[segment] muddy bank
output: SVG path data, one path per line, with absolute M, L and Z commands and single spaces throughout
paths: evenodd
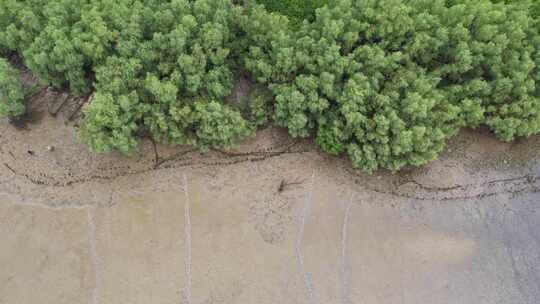
M 540 296 L 538 284 L 540 267 L 540 136 L 505 145 L 483 130 L 463 131 L 451 141 L 440 159 L 424 167 L 407 169 L 395 174 L 383 170 L 369 175 L 352 170 L 349 161 L 321 154 L 309 141 L 292 140 L 280 129 L 268 128 L 233 151 L 213 151 L 204 154 L 187 147 L 170 148 L 143 141 L 138 154 L 128 159 L 118 154 L 94 155 L 76 140 L 74 124 L 61 109 L 54 118 L 42 104 L 31 108 L 44 113 L 20 130 L 5 121 L 0 122 L 0 262 L 0 303 L 91 303 L 309 303 L 535 303 Z
M 54 116 L 47 114 L 47 103 L 30 106 L 32 115 L 40 119 L 29 120 L 23 130 L 4 121 L 0 122 L 0 179 L 0 192 L 6 199 L 22 202 L 58 206 L 112 205 L 116 196 L 129 195 L 135 191 L 161 191 L 176 187 L 179 175 L 194 170 L 201 174 L 213 174 L 217 172 L 238 170 L 259 167 L 285 167 L 293 171 L 289 177 L 281 171 L 264 172 L 273 188 L 288 183 L 298 184 L 318 168 L 334 175 L 348 185 L 371 191 L 420 200 L 431 199 L 439 200 L 470 199 L 508 193 L 520 194 L 536 191 L 539 183 L 540 136 L 509 143 L 499 142 L 486 130 L 465 130 L 451 140 L 446 150 L 437 161 L 419 168 L 407 168 L 398 173 L 379 171 L 372 175 L 353 170 L 346 160 L 323 155 L 311 142 L 291 139 L 284 130 L 270 127 L 232 151 L 212 151 L 204 154 L 190 147 L 170 147 L 153 144 L 150 140 L 143 141 L 137 154 L 127 157 L 114 153 L 109 155 L 98 155 L 90 153 L 86 147 L 77 141 L 75 127 L 66 117 L 72 115 L 71 111 Z M 246 191 L 252 190 L 248 182 L 252 177 L 248 175 L 240 186 Z

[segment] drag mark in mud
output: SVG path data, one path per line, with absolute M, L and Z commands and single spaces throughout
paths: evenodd
M 305 268 L 304 258 L 302 250 L 302 244 L 303 240 L 306 221 L 310 213 L 311 203 L 313 195 L 314 181 L 315 174 L 313 172 L 311 179 L 311 183 L 309 191 L 306 195 L 300 219 L 299 229 L 295 249 L 297 258 L 300 268 L 306 290 L 308 296 L 309 304 L 315 304 L 314 293 L 310 277 Z
M 186 283 L 185 292 L 187 303 L 190 304 L 192 303 L 191 299 L 192 283 L 192 272 L 191 274 L 192 266 L 192 249 L 191 214 L 191 210 L 189 194 L 188 183 L 186 174 L 184 172 L 183 177 L 183 185 L 185 197 L 184 211 L 185 223 L 185 235 L 186 249 L 185 256 L 186 278 Z
M 87 210 L 88 234 L 89 246 L 89 251 L 91 264 L 91 268 L 94 273 L 94 285 L 91 291 L 90 298 L 90 304 L 97 304 L 99 299 L 99 295 L 101 288 L 101 279 L 100 264 L 97 249 L 96 223 L 95 222 L 96 211 L 95 207 L 88 207 Z
M 17 175 L 16 171 L 9 166 L 8 164 L 4 163 L 4 166 L 15 175 Z
M 350 199 L 346 206 L 342 228 L 341 243 L 341 247 L 342 251 L 341 254 L 341 278 L 342 288 L 341 292 L 342 296 L 342 304 L 348 304 L 348 284 L 347 261 L 347 244 L 348 224 L 351 211 L 352 203 L 354 195 L 355 194 L 351 193 Z

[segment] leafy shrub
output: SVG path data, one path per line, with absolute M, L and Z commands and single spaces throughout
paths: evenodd
M 248 135 L 268 117 L 266 99 L 255 98 L 249 108 L 253 115 L 242 115 L 241 110 L 225 102 L 225 97 L 231 92 L 242 49 L 247 41 L 238 21 L 243 15 L 242 9 L 233 5 L 230 0 L 176 0 L 172 1 L 134 0 L 59 0 L 51 1 L 37 0 L 23 1 L 7 0 L 0 3 L 0 51 L 19 51 L 27 65 L 44 83 L 60 88 L 70 88 L 72 93 L 87 94 L 94 92 L 91 104 L 86 109 L 79 136 L 95 151 L 106 152 L 116 149 L 128 154 L 136 147 L 138 134 L 148 131 L 157 139 L 172 144 L 193 144 L 205 149 L 211 146 L 228 146 Z
M 0 2 L 0 51 L 18 51 L 21 53 L 28 48 L 38 34 L 42 29 L 44 21 L 42 12 L 48 0 L 28 0 L 24 1 L 10 0 L 4 0 Z
M 13 68 L 10 65 L 4 58 L 0 58 L 0 117 L 7 117 L 14 118 L 24 114 L 25 110 L 24 101 L 25 95 L 24 90 L 19 81 L 19 77 L 17 75 L 17 71 Z
M 255 131 L 257 128 L 262 127 L 270 123 L 273 110 L 272 104 L 273 98 L 270 91 L 264 88 L 260 87 L 256 87 L 249 95 L 245 102 L 244 111 L 247 115 L 247 119 L 250 123 L 250 128 Z
M 333 7 L 320 9 L 314 22 L 310 24 L 305 23 L 297 33 L 278 33 L 273 39 L 271 49 L 265 52 L 254 48 L 249 51 L 246 65 L 257 79 L 269 84 L 276 98 L 275 119 L 277 123 L 288 128 L 291 135 L 305 137 L 314 132 L 318 143 L 322 149 L 332 154 L 347 153 L 355 166 L 370 171 L 381 167 L 396 170 L 407 164 L 418 165 L 433 160 L 443 148 L 445 141 L 461 127 L 474 127 L 484 123 L 490 126 L 501 139 L 509 140 L 517 136 L 527 136 L 540 131 L 540 102 L 538 98 L 538 32 L 534 29 L 532 20 L 523 7 L 492 3 L 488 1 L 455 1 L 450 5 L 445 1 L 409 0 L 340 0 Z
M 124 50 L 124 31 L 134 35 L 129 18 L 136 18 L 133 13 L 139 13 L 140 3 L 126 0 L 115 1 L 99 0 L 95 1 L 73 0 L 57 0 L 48 2 L 43 9 L 43 28 L 28 47 L 23 52 L 25 61 L 29 68 L 45 82 L 56 87 L 69 87 L 74 94 L 87 94 L 92 90 L 94 69 L 98 66 L 103 64 L 108 57 Z M 130 5 L 134 5 L 131 10 Z
M 264 5 L 268 11 L 277 12 L 292 18 L 295 23 L 299 23 L 303 20 L 313 20 L 315 16 L 315 10 L 327 4 L 331 4 L 333 2 L 329 0 L 257 0 L 257 2 Z
M 447 102 L 436 88 L 438 79 L 428 74 L 412 60 L 412 46 L 425 39 L 418 30 L 423 18 L 412 13 L 412 8 L 399 1 L 341 1 L 332 8 L 319 9 L 315 23 L 303 25 L 297 35 L 291 33 L 275 42 L 268 61 L 247 65 L 257 79 L 269 82 L 275 95 L 275 119 L 277 123 L 288 128 L 291 135 L 305 137 L 315 130 L 317 143 L 327 152 L 335 155 L 347 152 L 355 166 L 367 170 L 374 170 L 380 167 L 397 169 L 407 164 L 421 164 L 433 159 L 442 148 L 448 135 L 456 131 L 455 123 L 461 110 Z
M 238 53 L 242 54 L 241 60 L 243 65 L 250 73 L 253 78 L 260 83 L 266 84 L 271 81 L 281 80 L 285 80 L 289 78 L 288 73 L 293 62 L 289 61 L 292 49 L 288 49 L 276 46 L 285 45 L 292 45 L 294 37 L 289 26 L 289 22 L 287 18 L 278 14 L 268 14 L 263 6 L 258 5 L 248 4 L 245 14 L 240 15 L 237 21 L 239 26 L 245 34 L 238 42 Z
M 170 3 L 158 3 L 132 8 L 131 15 L 145 18 L 118 32 L 115 36 L 126 37 L 113 42 L 123 48 L 115 51 L 117 55 L 108 57 L 104 64 L 95 69 L 96 93 L 91 104 L 85 111 L 85 117 L 81 129 L 81 137 L 94 151 L 105 152 L 115 149 L 127 153 L 135 148 L 137 133 L 147 130 L 158 140 L 172 144 L 192 144 L 204 149 L 211 147 L 228 147 L 252 133 L 248 123 L 242 116 L 240 110 L 226 103 L 224 98 L 232 92 L 236 64 L 231 49 L 238 38 L 235 24 L 239 11 L 229 0 L 202 0 L 196 1 L 178 0 Z
M 508 141 L 520 136 L 527 136 L 540 132 L 540 68 L 540 37 L 534 21 L 525 7 L 517 5 L 493 4 L 489 1 L 467 1 L 461 0 L 445 10 L 435 10 L 429 7 L 431 11 L 435 11 L 447 30 L 444 34 L 438 35 L 439 47 L 429 51 L 433 54 L 431 61 L 422 63 L 432 73 L 442 79 L 439 87 L 451 102 L 463 108 L 469 104 L 475 104 L 484 113 L 483 117 L 472 111 L 467 116 L 468 126 L 475 126 L 481 123 L 489 126 L 500 139 Z

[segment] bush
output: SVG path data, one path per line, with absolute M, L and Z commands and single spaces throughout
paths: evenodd
M 239 21 L 245 16 L 242 7 L 234 6 L 230 0 L 176 0 L 172 1 L 134 0 L 59 0 L 51 1 L 37 0 L 23 1 L 8 0 L 0 3 L 0 51 L 16 51 L 22 55 L 26 64 L 44 83 L 61 89 L 68 88 L 75 94 L 93 94 L 92 102 L 86 107 L 79 135 L 96 152 L 107 152 L 115 149 L 128 154 L 136 147 L 138 134 L 149 132 L 155 139 L 172 144 L 193 144 L 205 149 L 211 146 L 227 147 L 250 134 L 267 119 L 268 102 L 267 98 L 253 98 L 246 115 L 234 105 L 227 103 L 224 98 L 230 94 L 239 66 L 239 60 L 249 40 Z
M 21 53 L 28 48 L 42 29 L 44 24 L 43 9 L 48 1 L 46 0 L 28 0 L 24 1 L 10 0 L 4 0 L 0 2 L 0 51 L 17 51 Z
M 103 0 L 92 1 L 76 0 L 57 0 L 46 3 L 43 9 L 43 28 L 23 52 L 26 64 L 44 82 L 59 88 L 69 88 L 74 94 L 88 94 L 93 88 L 93 76 L 97 67 L 103 64 L 108 57 L 126 50 L 125 43 L 134 42 L 140 37 L 139 29 L 133 27 L 132 20 L 142 13 L 140 3 L 126 0 L 113 1 Z M 128 39 L 125 35 L 131 35 Z
M 422 63 L 432 73 L 442 79 L 439 87 L 451 102 L 461 107 L 470 104 L 478 106 L 484 114 L 482 118 L 473 112 L 468 114 L 466 118 L 469 127 L 484 123 L 491 128 L 500 139 L 508 141 L 516 137 L 527 136 L 540 132 L 540 48 L 540 37 L 534 21 L 525 7 L 517 5 L 493 4 L 489 1 L 460 1 L 446 10 L 435 10 L 448 32 L 438 35 L 441 45 L 431 51 L 433 58 L 428 62 Z
M 296 34 L 291 32 L 276 34 L 267 56 L 258 56 L 259 50 L 250 50 L 246 65 L 257 79 L 269 84 L 276 98 L 275 121 L 288 129 L 291 136 L 302 137 L 315 133 L 317 143 L 327 152 L 336 155 L 346 152 L 356 167 L 371 171 L 381 167 L 396 170 L 405 165 L 420 165 L 434 159 L 443 148 L 446 139 L 456 133 L 460 127 L 475 127 L 481 124 L 489 125 L 501 139 L 509 140 L 517 136 L 527 136 L 540 131 L 540 103 L 538 97 L 538 32 L 534 29 L 532 20 L 523 7 L 492 3 L 488 1 L 457 1 L 449 6 L 445 1 L 407 0 L 341 0 L 332 7 L 319 9 L 315 22 L 309 24 L 305 23 Z
M 202 0 L 196 1 L 178 0 L 170 3 L 150 4 L 146 6 L 134 7 L 130 13 L 133 24 L 112 36 L 124 37 L 114 41 L 116 47 L 114 56 L 109 56 L 103 65 L 95 68 L 96 92 L 91 104 L 86 110 L 80 133 L 82 138 L 94 151 L 105 152 L 115 149 L 128 153 L 135 148 L 138 133 L 147 131 L 160 141 L 171 144 L 192 144 L 204 149 L 212 147 L 229 147 L 239 140 L 251 134 L 249 123 L 242 115 L 240 110 L 225 102 L 225 97 L 231 93 L 235 76 L 236 62 L 232 51 L 235 41 L 240 39 L 235 23 L 240 10 L 227 0 Z M 146 20 L 139 20 L 143 15 Z M 102 61 L 96 57 L 96 62 Z
M 417 51 L 411 47 L 423 40 L 426 33 L 418 31 L 423 18 L 414 14 L 411 7 L 400 1 L 341 1 L 332 8 L 324 8 L 318 11 L 317 18 L 313 24 L 304 24 L 298 33 L 278 40 L 274 44 L 269 61 L 248 65 L 258 79 L 268 81 L 275 95 L 275 119 L 277 123 L 288 128 L 291 135 L 297 137 L 309 136 L 314 129 L 317 143 L 327 152 L 336 155 L 347 152 L 355 167 L 370 171 L 381 167 L 397 169 L 407 164 L 421 164 L 434 159 L 443 147 L 446 138 L 455 132 L 460 109 L 448 103 L 436 88 L 439 79 L 428 74 L 411 59 Z
M 257 2 L 265 6 L 267 10 L 274 12 L 278 12 L 289 17 L 293 19 L 294 23 L 300 23 L 304 20 L 312 21 L 314 18 L 316 9 L 321 7 L 326 4 L 330 4 L 333 2 L 329 0 L 257 0 Z
M 16 71 L 4 58 L 0 58 L 0 118 L 4 117 L 15 118 L 25 113 L 25 107 L 24 102 L 25 94 Z

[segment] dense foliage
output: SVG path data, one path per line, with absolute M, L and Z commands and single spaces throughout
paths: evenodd
M 42 29 L 44 22 L 43 10 L 48 0 L 28 0 L 24 1 L 12 0 L 4 0 L 0 2 L 0 51 L 15 50 L 22 54 L 33 42 Z
M 24 101 L 25 93 L 18 76 L 18 72 L 4 59 L 0 57 L 0 117 L 6 117 L 15 118 L 25 113 Z
M 445 81 L 441 86 L 454 103 L 470 101 L 480 104 L 484 115 L 483 120 L 476 122 L 487 124 L 499 138 L 508 141 L 518 136 L 527 136 L 540 132 L 540 36 L 534 20 L 529 14 L 527 2 L 514 1 L 515 5 L 493 4 L 489 1 L 472 2 L 468 1 L 456 1 L 458 4 L 441 13 L 451 17 L 447 21 L 450 34 L 449 41 L 442 46 L 438 60 L 447 60 L 446 64 L 436 66 L 436 73 Z
M 237 21 L 242 13 L 241 7 L 234 6 L 230 0 L 175 0 L 171 1 L 97 0 L 90 1 L 80 0 L 33 1 L 23 2 L 11 0 L 2 4 L 4 14 L 1 19 L 6 28 L 0 36 L 0 44 L 3 49 L 19 51 L 28 67 L 45 83 L 61 88 L 68 88 L 75 94 L 88 94 L 93 91 L 92 103 L 86 109 L 80 132 L 81 138 L 96 152 L 107 152 L 114 149 L 127 153 L 135 150 L 138 134 L 149 132 L 155 139 L 172 144 L 191 144 L 206 149 L 213 146 L 226 147 L 251 134 L 259 123 L 249 121 L 250 117 L 224 100 L 231 92 L 238 67 L 237 61 L 242 31 L 238 29 Z M 32 37 L 22 37 L 25 32 Z
M 316 9 L 321 7 L 326 4 L 330 4 L 334 1 L 326 0 L 257 0 L 257 2 L 264 5 L 267 10 L 274 12 L 278 12 L 282 14 L 286 15 L 294 21 L 292 22 L 299 23 L 305 19 L 311 21 L 314 19 Z
M 205 148 L 213 146 L 230 146 L 237 140 L 250 134 L 248 123 L 242 116 L 240 111 L 224 103 L 224 98 L 229 95 L 233 86 L 235 65 L 231 49 L 237 37 L 232 25 L 236 13 L 230 1 L 214 0 L 201 0 L 192 4 L 185 0 L 168 3 L 157 3 L 130 9 L 128 20 L 135 20 L 131 26 L 118 30 L 117 36 L 124 37 L 116 42 L 113 56 L 108 57 L 104 65 L 95 69 L 96 92 L 91 105 L 86 112 L 86 118 L 81 130 L 82 137 L 97 151 L 108 151 L 113 148 L 127 153 L 135 147 L 137 131 L 147 130 L 158 140 L 173 144 L 190 144 Z M 144 16 L 147 20 L 138 20 Z
M 540 21 L 532 17 L 540 14 L 540 3 L 527 0 L 249 0 L 31 0 L 25 1 L 5 0 L 0 2 L 0 53 L 17 52 L 32 71 L 46 84 L 91 96 L 79 132 L 81 139 L 97 152 L 120 151 L 128 154 L 136 148 L 139 136 L 148 135 L 164 143 L 195 145 L 204 150 L 213 147 L 229 147 L 272 120 L 296 137 L 313 136 L 323 150 L 334 155 L 347 154 L 355 167 L 370 171 L 382 168 L 396 170 L 406 165 L 420 165 L 436 158 L 449 138 L 461 128 L 487 125 L 503 141 L 540 132 Z M 248 97 L 239 102 L 230 98 L 237 78 L 245 73 L 258 83 Z M 269 13 L 255 2 L 264 4 L 267 9 L 288 15 Z M 12 108 L 11 114 L 19 114 L 22 108 Z
M 257 60 L 258 52 L 252 52 L 253 62 L 247 66 L 258 79 L 268 83 L 275 95 L 275 118 L 277 123 L 288 128 L 291 135 L 303 137 L 315 132 L 316 140 L 323 150 L 336 155 L 346 152 L 355 166 L 370 171 L 382 167 L 395 170 L 407 164 L 419 165 L 434 159 L 443 148 L 445 141 L 461 127 L 473 127 L 483 124 L 490 126 L 501 139 L 507 140 L 540 132 L 539 68 L 540 64 L 538 32 L 526 9 L 518 5 L 493 4 L 489 1 L 454 1 L 450 6 L 446 1 L 410 0 L 344 0 L 319 10 L 315 21 L 309 24 L 305 23 L 298 32 L 283 33 L 274 40 L 269 56 Z

